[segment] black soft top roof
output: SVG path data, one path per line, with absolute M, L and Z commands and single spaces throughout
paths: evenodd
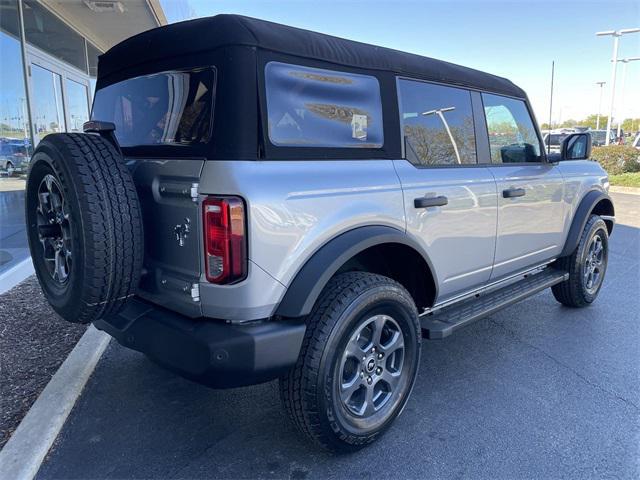
M 447 62 L 417 55 L 331 36 L 257 19 L 236 15 L 222 14 L 168 25 L 141 33 L 118 44 L 99 58 L 99 77 L 103 78 L 124 69 L 143 63 L 231 46 L 249 46 L 279 53 L 325 61 L 330 63 L 358 68 L 387 71 L 402 75 L 418 77 L 429 80 L 460 85 L 522 98 L 526 97 L 525 92 L 507 79 Z

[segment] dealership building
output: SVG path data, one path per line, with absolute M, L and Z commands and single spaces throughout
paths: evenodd
M 34 271 L 29 258 L 24 219 L 24 199 L 25 177 L 32 151 L 41 139 L 49 133 L 81 131 L 83 123 L 88 120 L 96 78 L 98 56 L 115 44 L 137 33 L 166 24 L 166 18 L 158 0 L 0 0 L 0 294 Z

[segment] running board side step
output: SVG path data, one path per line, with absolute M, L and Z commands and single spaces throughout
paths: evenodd
M 478 297 L 449 306 L 430 314 L 421 317 L 421 324 L 424 336 L 429 339 L 441 339 L 448 336 L 458 329 L 517 302 L 568 279 L 569 273 L 547 267 L 541 272 L 533 275 L 529 275 L 517 282 L 496 290 L 486 293 L 480 293 Z

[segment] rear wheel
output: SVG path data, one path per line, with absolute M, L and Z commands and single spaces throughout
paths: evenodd
M 559 259 L 556 263 L 557 267 L 569 273 L 569 279 L 552 287 L 553 294 L 557 301 L 569 307 L 584 307 L 594 302 L 602 286 L 608 263 L 608 232 L 605 222 L 598 215 L 592 215 L 589 219 L 576 249 L 572 255 Z
M 133 181 L 120 155 L 111 144 L 99 136 L 83 134 L 50 134 L 40 142 L 33 156 L 27 181 L 26 203 L 27 232 L 34 267 L 45 296 L 56 312 L 66 320 L 75 323 L 88 323 L 118 311 L 137 288 L 143 260 L 143 238 L 140 206 Z
M 284 405 L 299 430 L 321 446 L 334 451 L 355 451 L 376 440 L 401 412 L 408 398 L 416 376 L 420 355 L 421 332 L 416 308 L 410 295 L 400 284 L 386 277 L 362 272 L 351 272 L 338 275 L 328 283 L 308 318 L 307 330 L 298 362 L 288 375 L 280 379 L 281 397 Z

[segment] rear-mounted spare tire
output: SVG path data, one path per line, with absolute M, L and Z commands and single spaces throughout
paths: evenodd
M 88 323 L 117 312 L 135 292 L 139 282 L 143 258 L 143 231 L 140 205 L 133 180 L 120 154 L 111 143 L 98 135 L 72 133 L 47 135 L 39 144 L 32 157 L 26 191 L 26 212 L 28 240 L 35 271 L 46 298 L 58 314 L 67 321 L 77 323 Z

